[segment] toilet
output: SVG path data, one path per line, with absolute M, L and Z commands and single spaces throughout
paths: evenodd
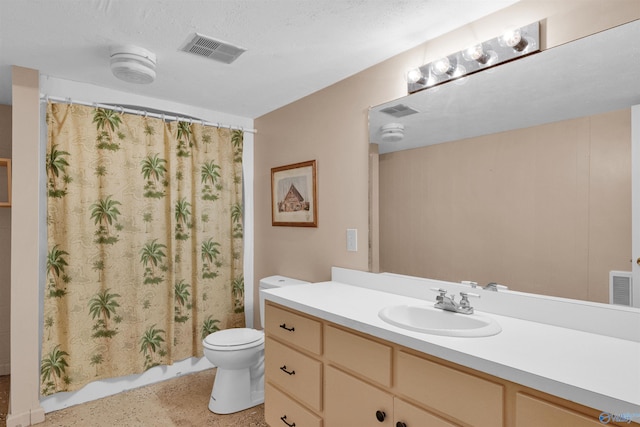
M 211 333 L 203 341 L 204 355 L 217 369 L 208 408 L 214 413 L 221 414 L 227 414 L 240 411 L 260 404 L 264 402 L 264 331 L 248 328 L 232 328 Z M 259 286 L 259 290 L 309 283 L 304 281 L 276 275 L 261 279 Z M 260 292 L 259 302 L 260 318 L 260 326 L 264 327 L 264 298 Z

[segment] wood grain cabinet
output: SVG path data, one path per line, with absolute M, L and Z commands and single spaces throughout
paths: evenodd
M 322 323 L 318 320 L 267 303 L 265 309 L 265 330 L 266 334 L 265 349 L 265 418 L 269 426 L 276 427 L 322 427 L 323 393 L 323 363 L 320 357 L 322 353 Z
M 267 301 L 266 309 L 265 380 L 265 417 L 269 427 L 414 427 L 595 427 L 602 424 L 598 418 L 600 412 L 571 402 L 409 349 L 272 303 Z
M 397 389 L 398 393 L 414 400 L 427 407 L 468 425 L 476 427 L 491 427 L 504 425 L 503 416 L 503 409 L 504 391 L 502 385 L 460 371 L 408 353 L 400 350 L 397 355 L 396 365 L 397 369 Z
M 606 424 L 600 422 L 598 418 L 589 417 L 553 403 L 519 392 L 516 396 L 516 412 L 515 427 L 536 427 L 546 425 L 578 427 L 601 427 Z
M 340 370 L 332 366 L 326 368 L 325 389 L 326 396 L 325 421 L 327 426 L 356 426 L 365 427 L 370 426 L 393 427 L 393 395 L 387 392 Z

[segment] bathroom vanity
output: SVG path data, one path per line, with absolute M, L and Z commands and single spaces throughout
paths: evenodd
M 406 330 L 386 323 L 377 315 L 382 308 L 396 304 L 428 304 L 435 298 L 423 287 L 415 290 L 425 294 L 430 300 L 332 281 L 264 292 L 266 300 L 265 409 L 266 421 L 271 426 L 385 426 L 404 427 L 427 426 L 527 427 L 552 426 L 589 426 L 616 425 L 612 420 L 617 416 L 625 416 L 636 422 L 640 421 L 640 371 L 637 365 L 640 358 L 640 343 L 571 329 L 492 314 L 503 329 L 499 334 L 485 337 L 461 337 L 439 336 Z

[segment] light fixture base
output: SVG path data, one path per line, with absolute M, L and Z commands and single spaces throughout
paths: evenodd
M 111 47 L 110 52 L 110 67 L 115 77 L 126 82 L 137 84 L 150 84 L 155 80 L 156 74 L 155 68 L 156 66 L 156 55 L 153 53 L 143 48 L 131 45 L 120 45 Z
M 540 51 L 540 23 L 536 22 L 513 30 L 506 36 L 504 35 L 477 44 L 471 47 L 423 65 L 410 71 L 407 76 L 407 85 L 408 94 L 433 87 L 500 64 Z

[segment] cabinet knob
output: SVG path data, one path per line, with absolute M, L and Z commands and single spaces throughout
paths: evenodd
M 379 422 L 383 422 L 385 420 L 386 416 L 385 412 L 379 410 L 377 411 L 376 412 L 376 418 Z
M 396 424 L 396 427 L 407 427 L 406 423 L 398 421 Z

